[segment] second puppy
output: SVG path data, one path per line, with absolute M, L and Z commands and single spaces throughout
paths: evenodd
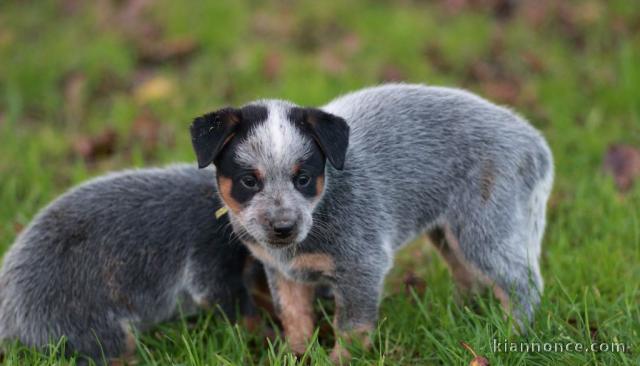
M 167 168 L 129 171 L 111 174 L 89 181 L 64 194 L 39 213 L 20 235 L 5 257 L 0 274 L 0 340 L 16 339 L 29 346 L 43 347 L 65 336 L 67 353 L 76 352 L 97 362 L 125 356 L 135 350 L 134 330 L 142 330 L 178 315 L 181 307 L 183 314 L 191 314 L 199 308 L 220 308 L 232 319 L 238 306 L 243 315 L 253 315 L 254 309 L 243 279 L 243 272 L 248 251 L 233 238 L 226 214 L 216 218 L 216 211 L 221 208 L 211 170 L 199 171 L 195 166 L 179 165 Z

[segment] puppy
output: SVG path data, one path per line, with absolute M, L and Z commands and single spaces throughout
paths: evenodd
M 348 340 L 356 336 L 366 343 L 366 335 L 375 327 L 384 278 L 391 266 L 395 251 L 424 231 L 430 233 L 461 287 L 467 288 L 478 282 L 490 285 L 518 321 L 531 321 L 543 287 L 538 260 L 545 223 L 545 208 L 553 180 L 553 164 L 550 150 L 541 134 L 519 116 L 467 92 L 454 89 L 416 85 L 392 84 L 361 90 L 341 97 L 320 108 L 305 108 L 286 101 L 266 100 L 253 102 L 241 108 L 228 108 L 196 118 L 191 127 L 192 141 L 201 168 L 215 163 L 219 193 L 228 209 L 233 228 L 254 255 L 265 264 L 269 281 L 292 351 L 303 352 L 314 328 L 312 313 L 313 286 L 322 282 L 332 285 L 336 303 L 335 325 L 339 335 Z M 349 354 L 336 343 L 332 355 L 335 361 Z
M 216 217 L 216 211 L 222 207 L 216 191 L 213 171 L 198 170 L 195 166 L 179 165 L 166 168 L 127 171 L 98 178 L 70 190 L 41 211 L 21 234 L 5 256 L 0 275 L 0 339 L 17 339 L 29 346 L 43 347 L 66 336 L 66 349 L 99 362 L 131 354 L 135 349 L 134 329 L 142 330 L 180 314 L 192 314 L 199 308 L 219 308 L 233 320 L 237 305 L 243 314 L 253 315 L 253 306 L 243 281 L 242 273 L 248 251 L 233 238 L 227 216 Z

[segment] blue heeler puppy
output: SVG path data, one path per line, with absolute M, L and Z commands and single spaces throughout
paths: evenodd
M 242 273 L 248 254 L 248 250 L 233 237 L 227 216 L 216 219 L 216 211 L 222 207 L 216 189 L 213 170 L 199 170 L 194 166 L 178 165 L 166 168 L 126 171 L 97 178 L 70 190 L 41 211 L 21 234 L 6 255 L 0 274 L 0 340 L 17 339 L 29 346 L 43 347 L 66 336 L 68 353 L 75 352 L 99 362 L 127 355 L 135 350 L 134 329 L 143 330 L 182 313 L 191 314 L 199 308 L 220 308 L 232 318 L 238 308 L 245 314 L 253 314 L 252 304 L 243 281 Z
M 451 268 L 455 280 L 466 289 L 477 283 L 490 285 L 503 303 L 519 321 L 531 321 L 543 287 L 538 261 L 545 223 L 545 208 L 553 180 L 553 164 L 550 150 L 541 134 L 518 115 L 467 92 L 454 89 L 416 85 L 392 84 L 361 90 L 338 98 L 321 108 L 305 108 L 286 101 L 258 100 L 238 109 L 227 108 L 196 118 L 191 128 L 192 140 L 200 168 L 215 163 L 220 196 L 229 209 L 230 222 L 251 252 L 265 264 L 270 285 L 292 351 L 303 352 L 314 328 L 311 306 L 316 283 L 331 284 L 336 302 L 335 327 L 342 338 L 363 337 L 375 327 L 384 279 L 393 262 L 394 252 L 419 234 L 427 231 Z M 337 343 L 331 355 L 336 360 L 349 355 Z

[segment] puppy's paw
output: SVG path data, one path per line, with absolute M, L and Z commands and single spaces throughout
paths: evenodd
M 348 365 L 351 359 L 351 355 L 349 351 L 342 345 L 337 341 L 331 352 L 330 357 L 331 362 L 335 365 Z

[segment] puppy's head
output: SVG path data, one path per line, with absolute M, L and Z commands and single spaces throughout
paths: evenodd
M 230 211 L 230 218 L 235 230 L 241 235 L 247 235 L 255 241 L 274 247 L 282 247 L 300 242 L 306 238 L 313 224 L 312 214 L 324 191 L 324 176 L 326 159 L 335 169 L 342 170 L 348 145 L 349 127 L 343 119 L 318 109 L 300 107 L 281 101 L 269 101 L 250 105 L 240 108 L 227 108 L 196 118 L 191 127 L 192 141 L 200 169 L 215 163 L 220 195 Z

